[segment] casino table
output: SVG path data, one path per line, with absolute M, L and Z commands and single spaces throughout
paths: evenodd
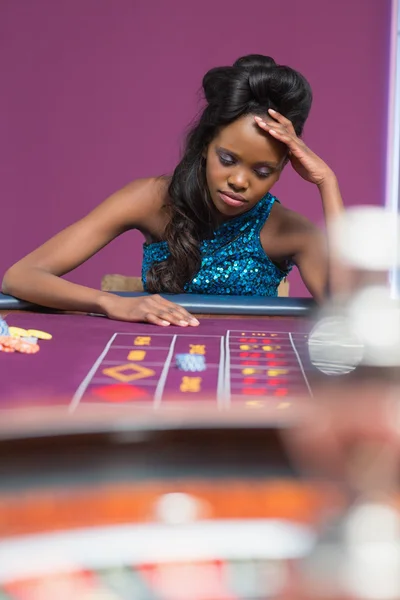
M 51 333 L 52 339 L 39 339 L 40 351 L 33 355 L 0 352 L 0 598 L 10 600 L 96 599 L 115 600 L 257 600 L 284 592 L 295 570 L 295 565 L 314 545 L 318 528 L 327 516 L 342 510 L 346 496 L 337 486 L 301 481 L 279 433 L 299 417 L 302 404 L 312 397 L 312 371 L 307 352 L 307 335 L 310 325 L 310 302 L 278 301 L 186 297 L 173 298 L 199 317 L 200 325 L 194 328 L 160 327 L 147 324 L 110 321 L 102 316 L 47 311 L 3 297 L 0 307 L 9 326 Z M 206 370 L 191 372 L 177 367 L 176 355 L 203 356 Z
M 318 556 L 318 536 L 340 519 L 354 497 L 345 476 L 356 471 L 346 465 L 346 446 L 353 457 L 355 435 L 386 445 L 394 437 L 393 389 L 385 400 L 367 381 L 360 394 L 331 391 L 334 419 L 326 412 L 319 386 L 326 390 L 327 378 L 311 363 L 308 346 L 309 334 L 316 318 L 311 301 L 295 299 L 227 298 L 190 296 L 170 297 L 198 316 L 201 325 L 193 329 L 111 321 L 102 316 L 59 312 L 29 305 L 0 295 L 0 313 L 10 326 L 51 333 L 52 339 L 39 339 L 40 351 L 33 355 L 0 352 L 0 600 L 132 600 L 252 600 L 301 598 L 303 563 L 314 551 Z M 205 371 L 183 371 L 175 360 L 180 354 L 204 357 Z M 385 465 L 377 464 L 377 473 L 391 481 L 390 462 L 385 452 Z
M 5 296 L 0 297 L 0 308 L 9 325 L 27 330 L 39 330 L 51 334 L 52 340 L 39 340 L 40 351 L 34 355 L 0 353 L 1 388 L 0 393 L 0 436 L 16 435 L 18 430 L 35 433 L 54 427 L 63 430 L 89 427 L 93 428 L 143 426 L 150 422 L 155 426 L 164 427 L 179 421 L 191 426 L 201 423 L 253 422 L 291 420 L 297 410 L 292 404 L 293 398 L 311 398 L 313 370 L 308 356 L 307 343 L 312 303 L 307 299 L 200 296 L 184 295 L 168 297 L 199 316 L 200 326 L 187 328 L 171 326 L 166 328 L 140 323 L 115 322 L 98 315 L 68 314 L 34 307 Z M 178 355 L 202 355 L 206 369 L 201 372 L 184 371 L 176 365 Z

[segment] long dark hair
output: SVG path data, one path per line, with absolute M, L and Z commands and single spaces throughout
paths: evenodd
M 238 59 L 233 66 L 213 68 L 203 77 L 203 89 L 207 104 L 198 121 L 187 136 L 184 153 L 172 176 L 168 189 L 169 199 L 169 221 L 165 231 L 165 239 L 168 243 L 170 255 L 166 260 L 153 264 L 147 273 L 146 282 L 148 291 L 155 293 L 163 292 L 180 293 L 184 291 L 185 284 L 190 282 L 201 266 L 200 241 L 210 236 L 215 226 L 215 210 L 210 197 L 206 181 L 204 152 L 220 128 L 228 125 L 240 117 L 248 114 L 264 116 L 271 107 L 292 121 L 297 136 L 301 134 L 311 106 L 312 98 L 311 88 L 305 78 L 298 72 L 286 66 L 276 64 L 272 58 L 261 55 L 248 55 Z

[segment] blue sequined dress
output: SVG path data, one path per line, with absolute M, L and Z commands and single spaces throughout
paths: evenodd
M 281 280 L 291 271 L 292 265 L 288 264 L 285 271 L 278 268 L 265 253 L 260 241 L 260 232 L 269 215 L 276 198 L 268 193 L 251 210 L 225 222 L 215 230 L 212 238 L 201 242 L 200 247 L 202 260 L 200 269 L 191 281 L 185 285 L 185 293 L 237 295 L 277 296 L 277 289 Z M 161 262 L 169 256 L 168 242 L 162 241 L 143 245 L 142 282 L 146 291 L 146 274 L 154 262 Z

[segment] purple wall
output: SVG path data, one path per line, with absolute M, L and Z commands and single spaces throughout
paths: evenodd
M 384 198 L 385 149 L 390 18 L 390 0 L 294 0 L 276 1 L 204 0 L 197 2 L 182 0 L 3 0 L 0 4 L 0 70 L 2 77 L 0 100 L 0 149 L 1 199 L 0 276 L 11 264 L 55 233 L 90 210 L 105 197 L 134 178 L 169 172 L 177 161 L 182 134 L 197 110 L 197 93 L 204 71 L 213 66 L 232 63 L 239 55 L 250 53 L 272 54 L 277 60 L 300 70 L 307 76 L 314 90 L 315 103 L 305 133 L 305 141 L 337 171 L 346 203 L 382 203 Z M 142 238 L 134 231 L 121 237 L 69 276 L 74 281 L 98 287 L 104 273 L 140 274 Z M 275 191 L 283 203 L 317 222 L 323 217 L 317 190 L 287 169 Z M 297 273 L 292 278 L 291 296 L 306 293 Z

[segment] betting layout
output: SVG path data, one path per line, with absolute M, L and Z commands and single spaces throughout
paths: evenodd
M 307 344 L 307 335 L 303 333 L 242 330 L 226 330 L 219 335 L 205 334 L 192 330 L 174 334 L 166 333 L 153 333 L 117 332 L 112 335 L 98 358 L 74 394 L 70 407 L 73 411 L 84 402 L 151 403 L 156 408 L 165 403 L 201 399 L 215 400 L 220 408 L 228 407 L 233 403 L 243 403 L 254 408 L 263 406 L 265 398 L 272 397 L 284 401 L 287 396 L 311 394 L 304 366 Z M 186 371 L 178 357 L 202 356 L 201 367 L 198 371 L 189 367 Z
M 178 403 L 181 409 L 199 410 L 216 408 L 219 412 L 230 407 L 262 408 L 283 408 L 295 397 L 305 397 L 312 393 L 308 380 L 313 369 L 309 359 L 307 334 L 311 326 L 304 318 L 254 319 L 244 317 L 236 319 L 222 318 L 202 319 L 198 327 L 183 328 L 171 326 L 163 328 L 148 324 L 117 322 L 104 318 L 70 314 L 14 314 L 7 316 L 8 325 L 19 330 L 48 332 L 48 339 L 40 342 L 40 351 L 30 356 L 19 353 L 0 353 L 0 370 L 3 374 L 0 389 L 0 410 L 13 411 L 23 409 L 48 408 L 53 416 L 68 407 L 71 414 L 88 415 L 95 406 L 99 416 L 110 407 L 136 407 L 146 410 L 169 409 Z

